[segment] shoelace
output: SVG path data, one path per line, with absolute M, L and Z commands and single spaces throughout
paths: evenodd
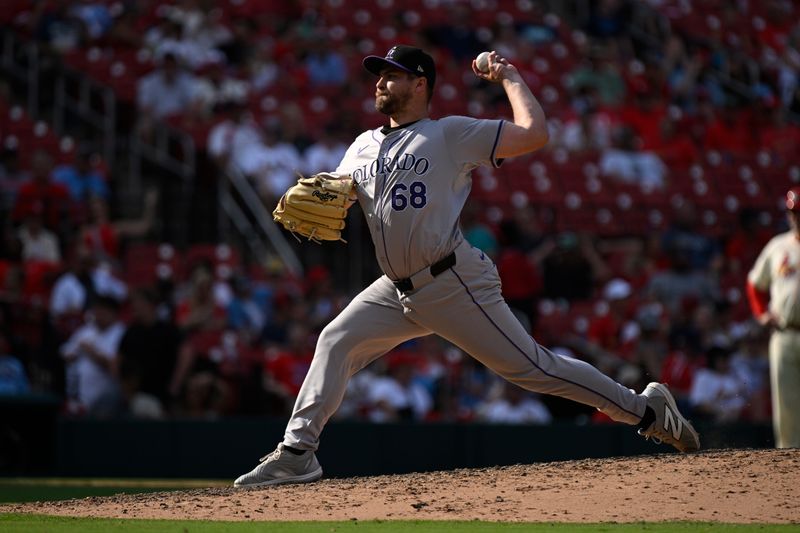
M 652 440 L 656 444 L 660 445 L 663 441 L 662 438 L 655 435 L 655 429 L 652 433 L 647 433 L 646 430 L 640 429 L 637 432 L 639 435 L 645 438 L 645 440 Z
M 280 454 L 281 450 L 280 448 L 276 448 L 275 450 L 270 453 L 259 459 L 259 463 L 262 463 L 274 458 L 277 458 Z

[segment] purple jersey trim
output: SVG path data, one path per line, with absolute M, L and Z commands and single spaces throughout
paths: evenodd
M 504 159 L 496 159 L 496 152 L 499 142 L 500 136 L 505 120 L 501 120 L 499 125 L 493 146 L 491 152 L 490 157 L 493 167 L 497 168 L 503 163 Z
M 383 218 L 381 215 L 385 199 L 384 195 L 386 183 L 388 180 L 388 175 L 384 170 L 383 174 L 384 178 L 383 180 L 381 193 L 378 197 L 379 201 L 376 207 L 380 221 L 381 227 L 381 234 L 383 243 L 384 253 L 385 254 L 387 267 L 392 271 L 392 277 L 397 278 L 397 274 L 391 264 L 389 257 L 385 233 L 385 226 Z M 396 144 L 403 139 L 403 136 L 399 136 L 396 140 L 391 143 L 386 149 L 386 153 L 388 154 L 389 150 Z M 380 149 L 379 151 L 379 157 L 381 157 Z
M 609 398 L 598 392 L 593 390 L 586 386 L 565 378 L 551 374 L 545 371 L 522 349 L 513 342 L 506 334 L 491 318 L 475 299 L 465 283 L 455 270 L 452 266 L 450 269 L 454 274 L 465 289 L 474 303 L 494 327 L 502 335 L 535 367 L 542 373 L 552 378 L 558 379 L 577 386 L 605 399 L 609 402 L 615 405 L 621 410 L 630 414 L 638 418 L 641 416 L 624 408 Z

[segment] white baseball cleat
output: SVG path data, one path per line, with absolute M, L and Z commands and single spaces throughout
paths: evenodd
M 260 464 L 251 471 L 238 477 L 234 482 L 234 487 L 255 487 L 285 484 L 314 482 L 322 476 L 322 469 L 313 451 L 307 451 L 299 456 L 285 449 L 282 443 L 272 453 L 260 459 Z
M 647 428 L 638 430 L 638 433 L 647 439 L 651 438 L 655 441 L 670 444 L 682 452 L 694 452 L 700 448 L 699 436 L 689 421 L 682 416 L 678 409 L 673 396 L 665 385 L 655 382 L 651 382 L 642 393 L 647 399 L 647 405 L 655 412 L 655 421 Z

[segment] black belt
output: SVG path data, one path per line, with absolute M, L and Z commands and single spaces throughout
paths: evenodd
M 449 255 L 433 264 L 429 267 L 429 271 L 432 277 L 436 277 L 440 274 L 456 264 L 456 257 L 455 252 L 451 252 Z M 393 282 L 396 288 L 402 292 L 408 292 L 414 289 L 414 287 L 411 277 L 402 279 Z

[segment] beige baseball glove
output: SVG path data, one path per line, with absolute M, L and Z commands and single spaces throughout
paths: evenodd
M 341 231 L 344 227 L 348 208 L 355 201 L 353 180 L 348 176 L 339 176 L 328 173 L 320 173 L 309 177 L 300 177 L 295 185 L 289 188 L 279 201 L 273 213 L 273 218 L 294 235 L 300 235 L 314 242 L 327 241 L 345 241 L 341 237 Z

